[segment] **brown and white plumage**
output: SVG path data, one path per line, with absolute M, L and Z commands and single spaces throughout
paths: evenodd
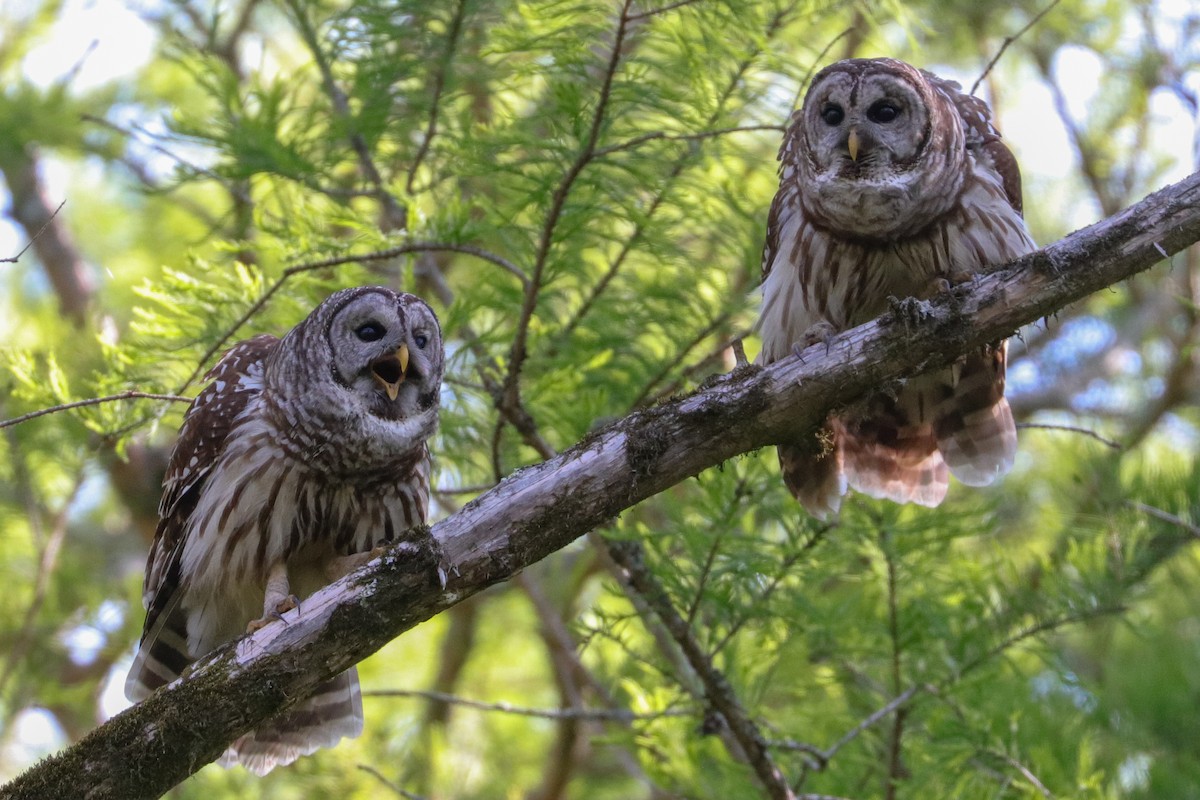
M 443 359 L 441 331 L 433 311 L 417 297 L 380 287 L 363 287 L 335 292 L 282 339 L 263 334 L 233 346 L 207 376 L 210 383 L 190 405 L 169 463 L 160 504 L 160 521 L 148 560 L 143 599 L 148 612 L 141 642 L 126 684 L 126 695 L 135 702 L 178 677 L 193 661 L 269 619 L 324 584 L 377 545 L 395 540 L 427 519 L 430 461 L 426 442 L 436 429 Z M 310 698 L 232 744 L 221 763 L 242 763 L 259 774 L 362 731 L 362 712 L 356 672 L 352 669 L 328 681 Z
M 822 337 L 866 322 L 887 310 L 889 298 L 927 297 L 946 281 L 959 281 L 992 264 L 1002 263 L 1036 248 L 1022 218 L 1020 174 L 1015 160 L 991 123 L 986 103 L 961 91 L 959 85 L 893 59 L 844 59 L 817 74 L 786 134 L 780 152 L 780 187 L 771 207 L 763 259 L 760 362 L 769 364 Z M 785 483 L 807 509 L 825 519 L 836 514 L 847 487 L 875 497 L 934 506 L 945 497 L 950 472 L 969 485 L 987 485 L 1012 468 L 1016 446 L 1015 426 L 1004 393 L 1006 343 L 997 342 L 958 360 L 952 367 L 908 380 L 893 396 L 880 392 L 863 407 L 831 416 L 818 438 L 798 436 L 778 447 Z

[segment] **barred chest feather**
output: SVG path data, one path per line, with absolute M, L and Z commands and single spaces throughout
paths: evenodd
M 263 415 L 249 407 L 240 428 L 210 474 L 205 491 L 190 517 L 182 557 L 182 603 L 188 617 L 188 649 L 193 654 L 205 652 L 221 642 L 241 634 L 247 621 L 260 615 L 263 604 L 263 590 L 271 564 L 286 560 L 293 593 L 302 598 L 329 582 L 323 569 L 333 558 L 367 551 L 426 521 L 429 491 L 430 458 L 423 444 L 418 453 L 398 454 L 386 468 L 375 467 L 370 475 L 334 477 L 281 446 L 281 436 Z
M 976 171 L 965 184 L 958 207 L 915 236 L 879 242 L 840 238 L 819 227 L 805 216 L 795 196 L 781 214 L 777 249 L 762 288 L 764 301 L 760 318 L 764 359 L 767 364 L 786 356 L 794 343 L 802 342 L 807 330 L 820 323 L 828 323 L 840 331 L 869 321 L 886 311 L 888 297 L 928 296 L 934 278 L 976 273 L 987 265 L 1000 264 L 1035 248 L 1022 218 L 1009 204 L 999 180 L 987 171 Z

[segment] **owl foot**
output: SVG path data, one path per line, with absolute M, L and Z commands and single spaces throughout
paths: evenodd
M 281 600 L 275 603 L 273 608 L 265 612 L 262 618 L 251 621 L 247 626 L 246 633 L 252 633 L 261 629 L 271 622 L 277 620 L 283 620 L 283 614 L 291 610 L 298 609 L 300 604 L 299 598 L 294 595 L 288 595 Z
M 818 343 L 824 343 L 826 348 L 826 355 L 828 355 L 831 340 L 840 331 L 827 321 L 821 321 L 811 326 L 802 334 L 801 339 L 792 345 L 792 353 L 803 361 L 802 354 L 804 350 Z
M 273 566 L 268 573 L 266 585 L 264 591 L 263 617 L 250 622 L 247 626 L 247 633 L 251 633 L 260 629 L 276 619 L 282 619 L 282 613 L 298 608 L 300 600 L 291 593 L 287 570 L 286 562 L 280 561 Z
M 922 323 L 933 315 L 931 303 L 927 300 L 914 297 L 902 298 L 889 297 L 888 301 L 894 320 L 903 326 L 907 330 Z M 947 283 L 947 291 L 949 287 Z

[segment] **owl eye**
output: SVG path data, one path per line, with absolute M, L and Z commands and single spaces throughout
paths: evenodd
M 371 321 L 364 324 L 355 329 L 355 334 L 361 341 L 368 342 L 372 342 L 380 340 L 387 332 L 384 326 L 376 322 Z
M 839 105 L 831 103 L 827 103 L 821 110 L 820 114 L 825 123 L 831 126 L 836 126 L 844 119 L 844 111 Z
M 428 342 L 428 337 L 424 334 L 415 334 L 414 337 L 414 341 L 416 345 L 419 349 L 424 349 Z
M 868 110 L 867 115 L 868 119 L 877 123 L 889 123 L 895 120 L 900 114 L 900 110 L 892 101 L 882 100 L 872 105 Z

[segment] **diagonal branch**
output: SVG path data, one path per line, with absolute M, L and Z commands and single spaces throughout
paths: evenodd
M 738 701 L 726 678 L 713 664 L 689 624 L 674 608 L 670 600 L 641 558 L 642 548 L 635 542 L 610 541 L 607 550 L 624 572 L 624 578 L 653 609 L 683 651 L 689 663 L 697 666 L 697 674 L 704 685 L 704 696 L 729 727 L 731 735 L 772 800 L 795 800 L 795 795 L 779 768 L 774 764 L 761 733 Z
M 633 0 L 625 0 L 622 7 L 611 51 L 598 96 L 590 128 L 581 150 L 554 191 L 541 233 L 530 281 L 526 288 L 520 316 L 516 329 L 503 388 L 506 402 L 514 405 L 517 397 L 520 373 L 527 355 L 527 342 L 529 329 L 542 286 L 544 273 L 560 219 L 565 209 L 568 197 L 581 173 L 595 158 L 600 137 L 629 26 L 629 10 Z
M 1195 174 L 1123 212 L 924 303 L 907 304 L 907 320 L 890 314 L 765 368 L 743 367 L 693 395 L 628 417 L 544 463 L 520 470 L 432 529 L 439 554 L 389 553 L 309 598 L 302 609 L 200 662 L 189 679 L 172 684 L 0 789 L 0 798 L 86 797 L 99 799 L 156 797 L 216 757 L 236 737 L 306 696 L 322 681 L 356 663 L 416 624 L 547 556 L 631 506 L 725 460 L 804 429 L 815 430 L 833 406 L 850 401 L 891 380 L 943 365 L 960 355 L 1145 269 L 1200 239 L 1200 174 Z

